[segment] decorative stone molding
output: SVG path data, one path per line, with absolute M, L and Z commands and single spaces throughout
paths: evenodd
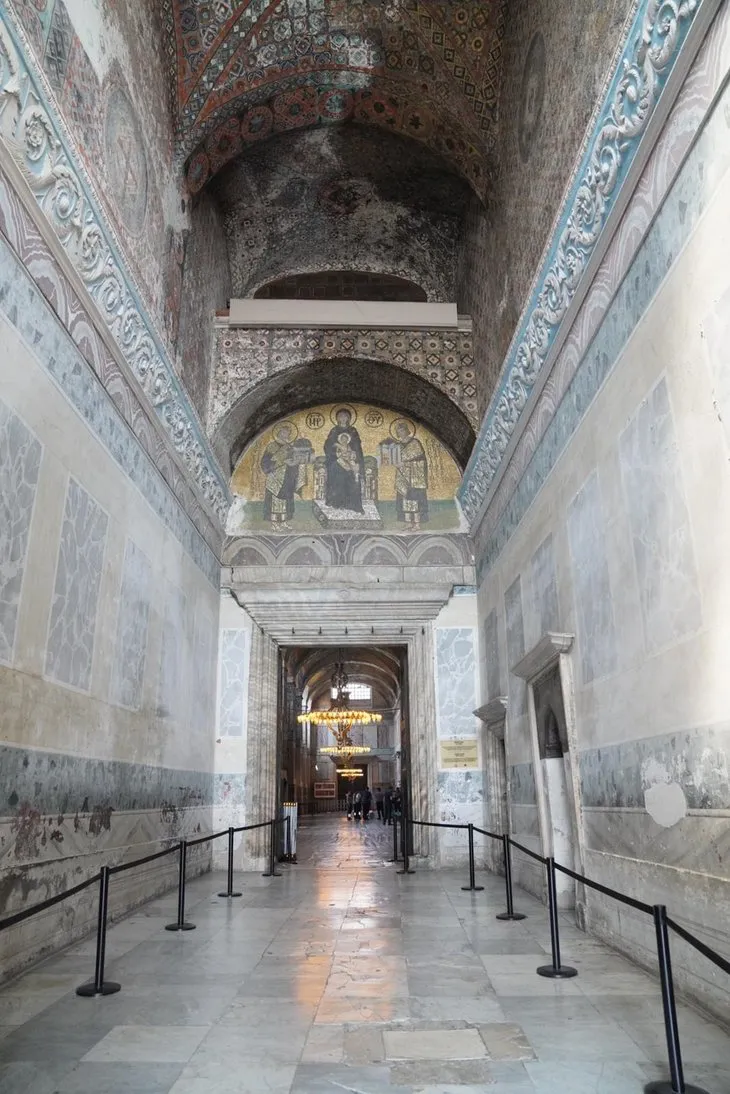
M 61 121 L 45 99 L 26 52 L 14 38 L 5 3 L 0 0 L 0 138 L 10 151 L 32 193 L 117 344 L 126 363 L 200 495 L 222 526 L 225 522 L 229 503 L 228 489 L 178 377 L 134 288 L 133 280 L 119 252 L 88 177 L 67 143 Z
M 500 739 L 504 739 L 508 699 L 505 695 L 494 698 L 473 712 L 485 725 L 488 731 Z
M 476 523 L 511 440 L 585 274 L 657 106 L 660 97 L 700 9 L 706 14 L 718 5 L 712 0 L 642 0 L 628 39 L 564 203 L 561 215 L 531 296 L 509 350 L 498 385 L 487 412 L 460 491 L 461 507 L 473 528 Z
M 533 681 L 548 668 L 557 661 L 561 654 L 566 654 L 571 650 L 574 640 L 574 635 L 562 633 L 548 632 L 540 640 L 524 657 L 510 669 L 513 674 L 529 682 Z

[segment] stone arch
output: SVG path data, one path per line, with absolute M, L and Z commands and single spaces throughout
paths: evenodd
M 222 561 L 225 566 L 269 566 L 276 564 L 276 558 L 274 554 L 261 539 L 247 539 L 238 537 L 224 546 Z
M 352 561 L 354 565 L 366 565 L 370 564 L 402 566 L 406 561 L 406 553 L 403 549 L 395 540 L 375 536 L 366 538 L 363 542 L 359 543 L 353 552 Z
M 385 408 L 395 410 L 419 420 L 445 445 L 461 468 L 465 467 L 475 442 L 475 433 L 464 412 L 446 395 L 423 378 L 397 366 L 365 359 L 340 358 L 296 365 L 265 378 L 239 398 L 221 419 L 212 436 L 213 447 L 222 466 L 231 474 L 241 455 L 253 439 L 264 429 L 285 416 L 310 407 L 334 401 L 375 403 Z
M 331 566 L 333 562 L 331 552 L 326 544 L 317 539 L 310 539 L 305 542 L 298 540 L 287 546 L 280 553 L 277 560 L 279 565 L 320 565 Z
M 431 538 L 423 545 L 417 544 L 411 552 L 409 560 L 412 565 L 452 565 L 461 566 L 463 562 L 461 552 L 455 544 L 444 537 Z

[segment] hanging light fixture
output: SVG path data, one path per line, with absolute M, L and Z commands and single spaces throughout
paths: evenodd
M 354 725 L 364 725 L 382 722 L 382 714 L 365 710 L 353 710 L 349 705 L 348 679 L 343 662 L 337 662 L 331 680 L 335 696 L 328 710 L 316 710 L 298 715 L 297 719 L 299 723 L 322 725 L 332 732 L 337 744 L 319 749 L 324 755 L 343 756 L 350 754 L 367 754 L 372 750 L 369 746 L 353 744 L 349 733 Z

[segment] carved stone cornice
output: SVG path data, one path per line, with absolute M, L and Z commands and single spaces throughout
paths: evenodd
M 570 634 L 551 632 L 547 632 L 533 648 L 509 670 L 515 675 L 527 681 L 532 681 L 543 672 L 552 664 L 557 661 L 560 655 L 568 653 L 572 647 L 574 640 L 574 636 Z
M 618 223 L 633 183 L 650 152 L 649 130 L 656 135 L 671 103 L 664 103 L 661 113 L 656 107 L 675 69 L 681 78 L 683 68 L 677 62 L 689 37 L 697 49 L 721 0 L 641 0 L 605 97 L 567 191 L 556 228 L 548 244 L 529 299 L 509 349 L 462 484 L 458 500 L 471 527 L 475 529 L 484 510 L 492 484 L 500 472 L 534 389 L 543 381 L 572 315 L 587 289 L 591 274 L 601 256 L 598 249 L 607 247 L 611 225 Z
M 230 499 L 226 481 L 208 445 L 202 427 L 138 293 L 87 172 L 71 148 L 64 125 L 43 88 L 43 82 L 6 1 L 0 0 L 0 140 L 6 145 L 38 207 L 95 306 L 97 314 L 111 336 L 128 371 L 148 403 L 153 416 L 204 505 L 222 527 L 225 523 Z
M 507 696 L 497 696 L 473 712 L 475 716 L 481 720 L 492 734 L 500 739 L 504 739 L 506 715 L 508 700 Z

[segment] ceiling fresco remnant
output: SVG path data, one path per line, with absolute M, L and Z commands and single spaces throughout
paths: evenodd
M 399 276 L 418 284 L 432 301 L 455 299 L 457 259 L 462 220 L 470 194 L 467 185 L 449 170 L 445 162 L 416 143 L 357 125 L 342 129 L 310 130 L 269 141 L 231 163 L 206 190 L 216 197 L 225 223 L 234 297 L 251 295 L 263 284 L 285 275 L 348 269 Z
M 232 476 L 231 487 L 234 499 L 227 527 L 229 536 L 258 530 L 272 533 L 385 530 L 390 532 L 459 531 L 459 515 L 453 498 L 462 478 L 459 467 L 438 439 L 427 428 L 395 411 L 359 403 L 334 403 L 308 408 L 279 421 L 261 433 L 245 451 Z
M 231 158 L 270 135 L 299 128 L 354 120 L 410 136 L 446 156 L 477 191 L 484 194 L 489 174 L 488 158 L 494 144 L 499 96 L 506 0 L 438 2 L 427 0 L 269 0 L 163 0 L 174 73 L 181 146 L 189 161 L 187 178 L 194 193 Z
M 349 270 L 337 270 L 295 275 L 275 280 L 259 288 L 254 295 L 256 299 L 303 300 L 401 302 L 427 302 L 427 295 L 423 289 L 408 280 L 384 274 L 372 274 Z

